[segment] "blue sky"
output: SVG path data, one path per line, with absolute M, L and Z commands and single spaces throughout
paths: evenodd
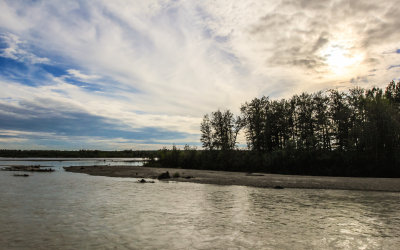
M 199 145 L 199 125 L 204 114 L 220 109 L 230 109 L 238 115 L 241 103 L 266 94 L 272 98 L 285 98 L 304 91 L 311 92 L 333 88 L 343 90 L 356 86 L 365 87 L 378 86 L 382 87 L 392 80 L 398 80 L 400 69 L 400 21 L 397 0 L 371 1 L 263 1 L 259 0 L 237 1 L 220 0 L 190 1 L 179 0 L 115 1 L 0 1 L 0 148 L 33 149 L 156 149 L 175 144 Z

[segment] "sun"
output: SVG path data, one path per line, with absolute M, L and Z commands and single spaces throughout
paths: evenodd
M 333 44 L 326 47 L 326 49 L 321 52 L 321 56 L 328 67 L 330 71 L 336 75 L 344 75 L 350 73 L 355 66 L 359 65 L 362 59 L 362 54 L 354 52 L 350 49 L 345 46 L 336 44 Z

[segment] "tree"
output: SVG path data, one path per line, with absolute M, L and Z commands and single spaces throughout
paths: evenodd
M 295 109 L 297 119 L 296 123 L 297 127 L 297 147 L 303 149 L 308 149 L 306 150 L 314 149 L 316 144 L 316 140 L 314 132 L 315 121 L 314 120 L 314 107 L 313 102 L 312 95 L 303 92 L 300 96 L 294 96 L 295 101 L 296 105 L 296 111 Z
M 361 88 L 354 88 L 350 89 L 347 97 L 348 106 L 350 111 L 350 127 L 348 144 L 350 149 L 358 151 L 362 151 L 365 149 L 365 145 L 362 142 L 362 138 L 364 131 L 364 127 L 366 119 L 365 102 L 365 90 Z
M 222 112 L 219 110 L 211 113 L 211 119 L 209 115 L 205 115 L 201 124 L 201 141 L 205 149 L 212 150 L 216 149 L 223 150 L 231 150 L 235 148 L 237 143 L 237 136 L 239 132 L 243 125 L 242 119 L 239 117 L 235 118 L 233 114 L 228 110 Z
M 330 127 L 330 122 L 329 117 L 327 112 L 329 103 L 329 98 L 321 93 L 323 92 L 318 92 L 313 95 L 313 103 L 315 111 L 315 132 L 317 139 L 317 145 L 319 149 L 327 150 L 331 151 L 331 144 L 330 131 L 329 133 Z
M 266 119 L 267 114 L 266 113 L 269 105 L 269 101 L 267 97 L 263 97 L 261 98 L 255 98 L 249 103 L 246 102 L 241 108 L 241 112 L 243 117 L 244 123 L 246 130 L 246 137 L 249 149 L 260 152 L 266 150 L 266 140 L 268 140 L 268 136 L 265 134 L 269 133 L 267 128 Z
M 383 93 L 382 89 L 374 88 L 367 91 L 366 98 L 366 118 L 364 139 L 366 142 L 366 146 L 368 151 L 374 154 L 376 159 L 380 158 L 385 154 L 393 154 L 394 149 L 399 147 L 400 122 L 398 110 L 390 104 L 390 99 L 387 99 Z
M 336 90 L 330 90 L 330 114 L 332 121 L 332 131 L 334 139 L 334 143 L 337 149 L 341 151 L 348 149 L 348 141 L 350 126 L 350 110 L 346 101 L 347 99 L 345 94 Z
M 385 92 L 377 87 L 366 90 L 359 88 L 353 88 L 346 92 L 341 92 L 334 90 L 309 94 L 294 95 L 291 99 L 271 100 L 267 97 L 255 98 L 241 106 L 241 117 L 235 117 L 229 110 L 222 112 L 220 110 L 204 116 L 201 126 L 201 141 L 205 149 L 214 150 L 231 150 L 235 148 L 237 136 L 241 128 L 245 128 L 245 134 L 249 150 L 241 152 L 234 151 L 205 153 L 207 161 L 216 162 L 215 169 L 246 169 L 249 162 L 259 170 L 287 173 L 302 173 L 338 175 L 389 176 L 400 176 L 400 152 L 400 82 L 396 83 L 392 80 L 386 88 Z
M 204 114 L 203 120 L 200 127 L 201 135 L 201 140 L 203 148 L 207 149 L 208 150 L 213 150 L 214 145 L 213 138 L 213 134 L 211 124 L 211 122 L 207 113 L 205 116 Z
M 387 87 L 385 93 L 386 98 L 392 103 L 400 104 L 400 80 L 396 85 L 395 81 L 391 81 Z

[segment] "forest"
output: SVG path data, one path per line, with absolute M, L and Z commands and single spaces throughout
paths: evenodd
M 325 92 L 305 93 L 293 96 L 289 99 L 273 100 L 267 97 L 256 98 L 242 105 L 240 115 L 236 116 L 229 110 L 219 110 L 205 115 L 200 126 L 201 142 L 204 150 L 196 150 L 187 146 L 181 151 L 175 147 L 171 150 L 164 149 L 158 152 L 159 160 L 148 163 L 159 166 L 203 169 L 311 175 L 400 177 L 400 82 L 391 81 L 384 90 L 376 87 L 370 89 L 354 88 L 347 91 L 330 90 Z M 246 137 L 247 149 L 239 149 L 237 141 L 240 134 Z

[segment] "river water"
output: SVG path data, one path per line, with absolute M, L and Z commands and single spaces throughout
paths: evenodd
M 162 182 L 140 184 L 133 178 L 122 178 L 104 177 L 65 172 L 61 167 L 72 165 L 93 165 L 94 161 L 104 164 L 141 164 L 106 160 L 28 162 L 10 162 L 0 161 L 0 165 L 39 165 L 55 166 L 56 171 L 51 173 L 29 173 L 30 177 L 14 177 L 12 172 L 0 171 L 0 249 L 339 249 L 397 249 L 400 245 L 400 193 L 335 190 L 289 189 L 277 190 L 238 186 L 222 186 L 190 183 Z

